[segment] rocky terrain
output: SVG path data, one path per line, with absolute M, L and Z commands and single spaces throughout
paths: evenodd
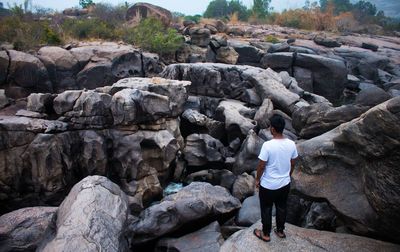
M 43 47 L 32 53 L 9 50 L 0 50 L 0 215 L 0 251 L 261 251 L 269 249 L 273 251 L 355 251 L 398 251 L 400 242 L 400 165 L 400 38 L 394 37 L 309 32 L 272 26 L 227 25 L 218 20 L 202 26 L 188 22 L 178 27 L 188 42 L 171 58 L 165 59 L 129 45 L 107 42 L 80 43 L 63 47 Z M 288 204 L 288 239 L 282 242 L 273 236 L 271 244 L 266 245 L 252 235 L 253 228 L 260 225 L 259 206 L 254 177 L 258 153 L 264 141 L 271 139 L 268 118 L 274 114 L 281 114 L 286 120 L 285 136 L 296 141 L 299 154 Z M 180 183 L 185 187 L 172 194 L 168 189 L 171 182 Z M 281 40 L 275 44 L 264 41 L 267 35 L 275 36 Z M 156 16 L 163 16 L 163 11 L 155 9 Z M 160 18 L 166 23 L 170 22 L 167 15 Z

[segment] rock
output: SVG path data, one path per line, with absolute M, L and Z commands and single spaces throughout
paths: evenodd
M 298 195 L 293 193 L 289 193 L 289 194 L 287 202 L 287 215 L 286 222 L 300 227 L 304 226 L 305 222 L 305 218 L 309 211 L 311 206 L 312 202 L 306 200 Z
M 345 65 L 343 61 L 338 60 L 316 55 L 298 53 L 295 62 L 295 66 L 296 66 L 308 69 L 312 71 L 313 81 L 313 89 L 314 93 L 325 97 L 330 101 L 337 101 L 341 97 L 347 78 L 347 70 Z
M 360 79 L 353 75 L 350 75 L 350 73 L 347 77 L 347 82 L 345 86 L 345 87 L 353 90 L 358 89 L 359 85 L 361 81 Z
M 262 69 L 257 67 L 206 63 L 202 64 L 197 64 L 173 64 L 168 66 L 161 75 L 163 78 L 183 80 L 188 80 L 192 82 L 192 85 L 188 87 L 189 94 L 208 96 L 219 98 L 238 99 L 244 94 L 244 97 L 247 97 L 245 90 L 255 88 L 261 102 L 264 98 L 270 98 L 276 106 L 282 109 L 290 115 L 295 108 L 294 105 L 301 99 L 298 95 L 291 92 L 285 88 L 279 75 L 270 69 Z
M 6 89 L 6 93 L 8 97 L 13 98 L 21 98 L 28 95 L 31 91 L 35 92 L 39 92 L 50 93 L 53 91 L 52 85 L 49 79 L 47 71 L 43 63 L 37 58 L 29 54 L 13 50 L 9 51 L 10 61 L 9 72 L 7 81 L 10 87 Z M 21 92 L 23 93 L 16 92 L 11 88 L 13 87 L 20 88 L 25 91 Z
M 176 55 L 176 60 L 179 62 L 185 63 L 189 63 L 195 59 L 197 57 L 196 61 L 204 62 L 206 61 L 207 53 L 207 49 L 194 45 L 190 45 L 185 43 L 181 48 L 177 50 Z
M 209 32 L 212 34 L 217 34 L 218 32 L 217 28 L 214 26 L 210 24 L 207 24 L 203 27 L 205 28 L 211 31 Z
M 8 76 L 9 61 L 9 57 L 6 51 L 1 50 L 0 53 L 0 85 L 4 85 L 8 77 L 7 74 Z
M 133 51 L 135 52 L 131 52 L 123 54 L 117 57 L 112 60 L 111 71 L 113 75 L 119 79 L 130 77 L 144 77 L 144 72 L 142 66 L 142 54 L 138 51 Z
M 290 45 L 289 53 L 290 52 L 294 52 L 307 54 L 311 54 L 316 55 L 317 53 L 312 49 L 305 47 L 300 46 L 296 46 Z
M 237 27 L 233 26 L 229 26 L 226 31 L 227 34 L 230 35 L 241 37 L 243 37 L 245 33 L 245 30 L 244 32 L 243 28 L 236 26 Z
M 27 105 L 27 110 L 40 113 L 45 113 L 52 110 L 53 100 L 54 96 L 50 94 L 32 93 L 34 94 L 29 95 L 27 99 L 28 100 Z
M 209 45 L 210 41 L 210 37 L 211 33 L 209 29 L 194 27 L 195 28 L 191 28 L 189 32 L 191 37 L 191 43 L 198 46 L 202 47 L 206 47 Z
M 84 179 L 73 187 L 67 198 L 63 202 L 58 209 L 57 214 L 56 232 L 53 238 L 39 249 L 39 251 L 72 251 L 83 250 L 90 251 L 98 249 L 108 251 L 123 251 L 128 249 L 127 239 L 124 232 L 128 216 L 128 203 L 126 195 L 122 192 L 118 186 L 104 177 L 98 176 L 92 176 Z
M 353 119 L 358 117 L 370 108 L 365 106 L 345 105 L 338 107 L 333 107 L 325 103 L 320 104 L 314 104 L 310 106 L 301 108 L 295 111 L 292 116 L 293 122 L 293 126 L 301 138 L 309 139 L 320 135 L 333 129 L 343 123 L 351 121 Z
M 398 202 L 400 193 L 398 184 L 400 173 L 396 165 L 399 159 L 399 130 L 400 120 L 399 116 L 400 98 L 394 98 L 369 110 L 357 119 L 344 124 L 322 135 L 303 142 L 297 145 L 300 157 L 293 175 L 293 188 L 303 195 L 314 198 L 323 199 L 334 209 L 336 214 L 344 217 L 345 224 L 354 232 L 359 234 L 374 233 L 397 242 L 399 235 L 397 224 L 400 220 L 399 212 L 398 207 L 391 202 Z M 322 176 L 325 182 L 316 188 L 314 183 L 320 183 Z
M 232 190 L 232 187 L 236 179 L 236 176 L 230 171 L 225 169 L 221 170 L 217 170 L 210 169 L 206 170 L 203 170 L 198 172 L 192 173 L 186 177 L 184 182 L 188 184 L 189 184 L 196 181 L 199 182 L 205 182 L 209 183 L 213 185 L 218 185 L 223 187 L 230 191 Z
M 235 65 L 238 61 L 239 55 L 232 47 L 221 47 L 217 50 L 217 54 L 216 58 L 217 62 Z
M 229 142 L 234 139 L 238 137 L 241 139 L 244 138 L 251 129 L 255 128 L 256 122 L 251 118 L 254 118 L 255 112 L 254 110 L 247 107 L 242 103 L 238 101 L 234 100 L 227 100 L 221 102 L 217 108 L 216 113 L 216 119 L 220 121 L 225 122 L 225 128 L 227 132 Z
M 0 243 L 1 251 L 7 252 L 8 251 L 34 251 L 42 241 L 44 239 L 46 232 L 50 227 L 53 219 L 57 210 L 57 207 L 32 207 L 30 208 L 23 208 L 0 216 Z
M 39 57 L 41 58 L 46 67 L 48 72 L 53 74 L 52 79 L 54 91 L 59 93 L 64 91 L 68 89 L 72 89 L 76 87 L 75 76 L 79 72 L 80 68 L 78 60 L 67 50 L 60 47 L 52 46 L 47 46 L 41 48 L 38 52 Z
M 367 106 L 371 107 L 377 105 L 390 99 L 391 97 L 389 94 L 382 89 L 378 87 L 375 86 L 370 88 L 362 90 L 358 93 L 355 100 L 355 104 L 357 104 L 363 106 Z
M 110 84 L 115 82 L 118 78 L 114 77 L 111 71 L 111 66 L 112 66 L 110 61 L 100 61 L 102 62 L 91 63 L 87 64 L 77 75 L 76 80 L 78 86 L 82 89 L 86 88 L 87 89 L 94 89 L 98 87 L 102 87 Z
M 276 235 L 272 234 L 270 243 L 266 244 L 254 236 L 253 231 L 256 228 L 261 229 L 261 222 L 257 222 L 256 224 L 244 230 L 235 233 L 223 244 L 220 250 L 221 252 L 238 251 L 281 251 L 285 252 L 296 251 L 343 251 L 356 250 L 373 252 L 378 250 L 393 251 L 393 252 L 399 250 L 399 245 L 380 241 L 348 234 L 341 234 L 330 232 L 301 228 L 287 223 L 285 231 L 287 238 L 284 240 L 279 239 Z M 312 242 L 310 242 L 310 237 L 312 237 Z
M 240 175 L 239 175 L 235 181 L 232 188 L 232 195 L 242 201 L 248 197 L 252 196 L 254 194 L 255 186 L 255 180 L 253 176 L 246 174 L 248 173 L 244 173 Z
M 246 44 L 242 42 L 233 41 L 229 41 L 228 45 L 232 47 L 239 54 L 238 63 L 241 64 L 253 64 L 258 65 L 264 53 L 264 52 L 256 47 Z
M 76 16 L 74 17 L 86 15 L 89 13 L 88 9 L 84 8 L 85 9 L 71 8 L 66 8 L 68 9 L 64 9 L 62 13 L 67 16 Z
M 334 222 L 336 217 L 334 212 L 329 206 L 326 202 L 318 203 L 314 202 L 310 207 L 310 209 L 305 218 L 303 227 L 307 228 L 311 228 L 319 230 L 324 230 L 333 231 L 335 227 L 335 223 Z
M 135 25 L 139 24 L 142 19 L 142 18 L 151 17 L 155 18 L 159 20 L 163 23 L 164 26 L 168 27 L 170 24 L 172 20 L 172 15 L 170 11 L 161 7 L 147 3 L 136 3 L 128 9 L 126 15 L 126 20 Z
M 190 20 L 184 20 L 183 23 L 184 28 L 185 27 L 194 26 L 196 23 L 194 21 Z
M 197 182 L 193 182 L 175 194 L 170 195 L 166 197 L 159 203 L 148 208 L 141 213 L 138 220 L 130 225 L 129 229 L 133 232 L 133 238 L 132 243 L 137 244 L 152 240 L 163 235 L 179 229 L 184 224 L 192 223 L 197 220 L 216 217 L 224 214 L 228 214 L 241 207 L 240 201 L 232 196 L 226 189 L 218 186 L 213 186 L 207 183 Z
M 267 51 L 267 53 L 271 53 L 284 52 L 289 52 L 290 48 L 290 45 L 288 43 L 284 42 L 283 43 L 279 43 L 271 45 Z
M 264 99 L 263 103 L 257 111 L 255 115 L 254 119 L 259 127 L 259 128 L 263 129 L 268 128 L 270 124 L 269 119 L 273 114 L 273 111 L 274 109 L 272 101 L 269 99 Z
M 279 52 L 277 53 L 269 53 L 265 54 L 261 60 L 261 64 L 264 68 L 268 68 L 269 67 L 275 70 L 285 69 L 289 69 L 292 67 L 293 59 L 293 53 L 287 52 Z
M 184 155 L 185 159 L 188 163 L 189 166 L 201 166 L 205 165 L 210 162 L 222 162 L 223 158 L 221 153 L 224 146 L 220 141 L 208 135 L 204 134 L 191 134 L 186 139 L 186 146 L 184 150 Z
M 258 221 L 261 217 L 260 202 L 258 193 L 256 193 L 256 194 L 247 198 L 243 201 L 242 206 L 237 215 L 235 221 L 237 225 L 241 226 L 248 227 L 252 225 Z
M 184 252 L 188 251 L 197 252 L 219 252 L 220 248 L 224 241 L 221 232 L 220 228 L 219 223 L 215 221 L 207 226 L 199 230 L 181 237 L 179 238 L 164 238 L 159 241 L 156 246 L 156 251 L 171 251 Z
M 368 49 L 374 51 L 378 51 L 379 46 L 378 48 L 378 46 L 371 43 L 367 43 L 363 42 L 361 46 L 363 48 Z
M 314 38 L 314 42 L 319 45 L 332 48 L 336 47 L 340 47 L 341 45 L 337 40 L 330 38 L 329 38 L 322 36 L 317 36 Z
M 198 133 L 207 134 L 211 136 L 220 140 L 225 136 L 225 130 L 224 123 L 215 120 L 210 118 L 203 114 L 202 114 L 195 110 L 187 109 L 182 115 L 181 129 L 184 137 L 185 137 L 191 134 Z
M 5 94 L 5 91 L 2 89 L 0 89 L 0 109 L 1 109 L 7 106 L 8 104 L 9 106 L 9 101 Z
M 297 82 L 298 82 L 298 86 L 304 90 L 312 93 L 314 92 L 313 87 L 313 73 L 312 71 L 305 68 L 299 67 L 294 67 L 293 70 L 293 75 Z
M 66 91 L 62 93 L 57 95 L 53 101 L 53 106 L 54 110 L 58 115 L 62 115 L 67 112 L 72 110 L 75 104 L 75 103 L 80 96 L 82 92 L 83 91 Z
M 233 173 L 237 175 L 244 173 L 242 172 L 247 172 L 249 173 L 255 170 L 257 166 L 258 162 L 258 156 L 262 146 L 264 140 L 257 136 L 255 131 L 251 130 L 248 134 L 241 147 L 236 158 L 236 161 L 233 167 Z

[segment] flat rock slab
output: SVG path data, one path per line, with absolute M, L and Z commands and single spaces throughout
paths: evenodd
M 289 224 L 285 224 L 287 239 L 280 239 L 275 234 L 271 233 L 271 242 L 267 243 L 262 241 L 253 235 L 253 230 L 256 228 L 261 229 L 261 223 L 260 221 L 249 228 L 235 233 L 222 246 L 220 252 L 249 251 L 277 251 L 281 252 L 306 251 L 310 252 L 313 251 L 369 251 L 373 252 L 378 251 L 396 252 L 400 250 L 400 245 L 380 241 L 368 238 L 353 235 L 328 232 L 302 228 Z

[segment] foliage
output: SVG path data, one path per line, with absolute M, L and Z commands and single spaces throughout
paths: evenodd
M 330 7 L 330 5 L 333 5 L 334 9 L 334 15 L 337 15 L 343 12 L 346 12 L 351 11 L 352 7 L 352 5 L 350 2 L 350 0 L 320 0 L 320 4 L 322 12 L 326 12 Z
M 246 21 L 248 20 L 250 13 L 250 12 L 244 4 L 239 0 L 231 0 L 228 4 L 228 10 L 229 16 L 232 16 L 235 12 L 237 15 L 239 20 Z
M 239 0 L 232 0 L 228 2 L 229 1 L 223 0 L 214 0 L 209 3 L 209 4 L 203 16 L 206 18 L 227 18 L 234 14 L 235 13 L 237 13 L 239 19 L 244 21 L 248 19 L 250 13 L 246 6 Z
M 94 4 L 93 0 L 79 0 L 79 5 L 83 8 L 87 8 L 92 5 Z
M 122 23 L 125 22 L 125 18 L 128 7 L 126 4 L 122 4 L 115 6 L 112 5 L 107 3 L 99 3 L 94 6 L 94 7 L 91 13 L 94 17 L 114 27 L 117 26 Z
M 129 43 L 133 43 L 141 48 L 157 53 L 161 55 L 167 55 L 174 52 L 183 45 L 184 40 L 182 36 L 178 35 L 176 30 L 164 27 L 160 21 L 154 18 L 146 18 L 136 27 L 132 29 L 127 29 L 125 36 L 125 41 Z
M 275 43 L 273 44 L 278 43 L 280 42 L 279 39 L 272 35 L 267 35 L 264 40 L 266 42 Z
M 95 18 L 91 19 L 68 19 L 61 25 L 65 35 L 78 39 L 87 39 L 91 38 L 104 39 L 115 39 L 116 37 L 114 33 L 114 27 L 107 23 L 98 19 Z
M 199 23 L 202 17 L 201 15 L 194 15 L 192 16 L 188 15 L 190 16 L 186 16 L 185 15 L 184 20 L 190 20 L 196 23 L 197 24 Z
M 253 0 L 253 6 L 252 11 L 255 16 L 259 18 L 265 18 L 267 15 L 269 11 L 269 7 L 271 0 Z
M 360 1 L 353 5 L 353 11 L 352 11 L 357 20 L 364 21 L 376 15 L 377 13 L 377 9 L 375 5 L 369 2 L 365 1 Z

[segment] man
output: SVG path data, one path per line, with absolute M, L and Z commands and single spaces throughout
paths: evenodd
M 261 211 L 262 225 L 262 230 L 254 229 L 254 235 L 266 242 L 270 242 L 270 238 L 272 214 L 272 207 L 275 203 L 276 213 L 276 229 L 274 229 L 275 234 L 280 238 L 286 238 L 284 231 L 284 226 L 286 219 L 286 205 L 287 199 L 290 189 L 290 177 L 293 171 L 294 165 L 294 161 L 298 155 L 295 143 L 283 136 L 283 131 L 285 127 L 285 122 L 281 115 L 273 115 L 270 119 L 270 129 L 273 139 L 264 143 L 259 154 L 259 163 L 257 167 L 256 188 L 259 188 L 259 195 Z

